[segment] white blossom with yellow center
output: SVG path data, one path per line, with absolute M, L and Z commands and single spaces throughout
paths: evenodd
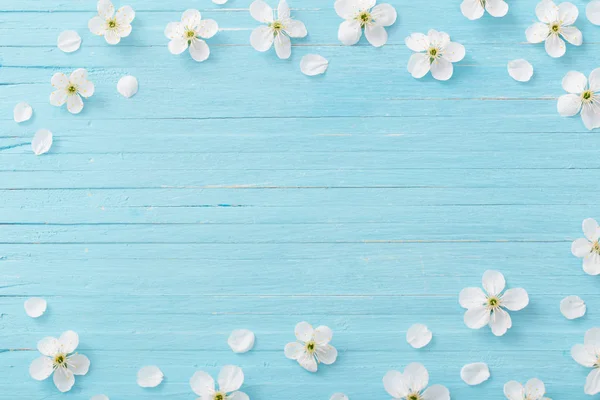
M 585 335 L 583 344 L 577 344 L 571 348 L 571 356 L 576 362 L 585 367 L 592 368 L 592 370 L 588 375 L 585 383 L 584 390 L 585 394 L 590 395 L 595 395 L 600 393 L 600 328 L 596 327 L 588 330 Z
M 518 311 L 526 307 L 530 301 L 527 292 L 521 288 L 508 289 L 503 293 L 505 286 L 505 278 L 499 271 L 489 270 L 484 273 L 482 280 L 483 286 L 486 292 L 476 287 L 471 287 L 463 289 L 460 293 L 459 298 L 459 302 L 462 307 L 467 309 L 464 316 L 464 321 L 467 326 L 472 329 L 479 329 L 487 325 L 489 325 L 494 335 L 501 336 L 505 334 L 508 329 L 512 327 L 512 322 L 510 316 L 505 310 Z
M 576 6 L 568 2 L 563 2 L 557 6 L 552 0 L 543 0 L 536 6 L 536 14 L 540 22 L 533 23 L 526 31 L 527 40 L 531 43 L 538 43 L 545 42 L 545 48 L 548 55 L 555 58 L 563 56 L 566 51 L 566 46 L 563 38 L 572 44 L 578 46 L 582 44 L 582 33 L 573 25 L 578 17 L 578 10 Z
M 507 14 L 509 7 L 507 3 L 503 0 L 464 0 L 461 4 L 461 11 L 464 16 L 471 20 L 475 20 L 481 18 L 486 10 L 492 17 L 503 17 Z
M 219 30 L 217 22 L 211 19 L 202 20 L 201 14 L 198 10 L 192 9 L 188 9 L 182 15 L 181 22 L 172 22 L 168 24 L 164 32 L 166 37 L 170 39 L 168 46 L 170 52 L 177 55 L 182 53 L 189 48 L 189 52 L 192 58 L 198 62 L 202 62 L 209 58 L 210 50 L 204 39 L 208 39 L 214 36 Z
M 524 387 L 521 383 L 514 381 L 509 381 L 504 386 L 504 393 L 507 399 L 512 400 L 552 400 L 544 396 L 545 394 L 545 386 L 543 382 L 536 378 L 528 380 Z
M 572 244 L 571 248 L 572 254 L 579 258 L 583 258 L 583 268 L 586 273 L 590 275 L 600 275 L 600 228 L 596 220 L 589 218 L 583 221 L 582 227 L 585 238 L 576 239 Z M 600 78 L 600 69 L 597 69 L 598 73 Z
M 316 372 L 318 368 L 318 364 L 321 363 L 328 365 L 334 363 L 337 358 L 337 350 L 329 344 L 332 338 L 333 334 L 332 330 L 326 326 L 320 326 L 315 329 L 307 322 L 299 322 L 295 328 L 296 342 L 291 342 L 286 345 L 284 350 L 285 356 L 289 359 L 296 360 L 302 367 L 311 372 Z
M 129 6 L 124 6 L 118 9 L 115 15 L 115 8 L 110 0 L 99 0 L 97 5 L 98 15 L 92 18 L 88 23 L 88 27 L 93 34 L 103 36 L 107 43 L 114 45 L 120 42 L 121 38 L 129 36 L 132 30 L 131 24 L 135 17 L 135 11 Z
M 444 81 L 449 79 L 453 74 L 453 67 L 452 63 L 461 61 L 464 57 L 466 52 L 463 45 L 455 42 L 450 41 L 450 36 L 446 33 L 437 31 L 432 29 L 428 31 L 427 35 L 420 33 L 413 33 L 405 39 L 405 43 L 410 50 L 417 52 L 410 57 L 407 67 L 408 72 L 415 78 L 422 78 L 430 72 L 435 79 Z
M 31 377 L 37 380 L 44 380 L 53 374 L 53 382 L 60 392 L 66 392 L 70 390 L 75 382 L 74 375 L 85 375 L 88 371 L 90 364 L 89 359 L 85 356 L 80 354 L 74 353 L 79 343 L 78 334 L 72 331 L 66 331 L 58 339 L 53 337 L 47 337 L 39 341 L 37 347 L 40 352 L 43 356 L 36 359 L 30 364 L 29 371 Z
M 193 391 L 199 396 L 198 400 L 249 400 L 249 396 L 239 390 L 244 381 L 244 374 L 240 367 L 232 365 L 226 365 L 221 370 L 218 376 L 218 381 L 219 389 L 216 388 L 214 379 L 207 373 L 203 371 L 197 371 L 190 380 L 190 385 Z
M 394 7 L 389 4 L 382 4 L 376 5 L 376 0 L 336 0 L 334 7 L 338 16 L 346 20 L 340 24 L 338 31 L 338 39 L 345 45 L 354 45 L 361 39 L 363 28 L 366 37 L 370 44 L 376 47 L 382 46 L 387 42 L 388 36 L 387 32 L 385 28 L 394 24 L 397 18 L 397 13 Z
M 50 103 L 55 106 L 61 106 L 66 103 L 68 111 L 74 114 L 78 114 L 83 108 L 84 104 L 81 97 L 88 98 L 94 94 L 94 84 L 87 80 L 87 70 L 80 68 L 71 73 L 69 77 L 62 73 L 58 73 L 54 74 L 51 80 L 51 84 L 56 90 L 51 93 L 50 98 Z
M 421 363 L 411 363 L 404 369 L 403 373 L 393 370 L 387 372 L 383 379 L 384 388 L 393 399 L 402 400 L 450 400 L 450 394 L 448 389 L 442 385 L 434 385 L 427 387 L 429 380 L 428 370 Z

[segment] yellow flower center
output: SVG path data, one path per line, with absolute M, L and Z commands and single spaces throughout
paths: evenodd
M 362 11 L 357 15 L 356 19 L 360 22 L 361 26 L 361 27 L 365 27 L 365 26 L 370 24 L 373 20 L 371 13 L 369 11 L 365 10 L 366 11 Z
M 557 23 L 553 23 L 550 27 L 551 31 L 554 33 L 559 33 L 560 29 L 560 25 Z
M 592 252 L 600 255 L 600 244 L 598 240 L 596 240 L 592 245 L 591 253 Z
M 594 93 L 590 90 L 586 90 L 581 94 L 581 98 L 583 102 L 588 103 L 592 102 L 594 99 Z
M 305 344 L 305 349 L 307 353 L 312 354 L 316 351 L 316 342 L 311 340 Z
M 66 88 L 68 94 L 72 95 L 77 93 L 77 91 L 78 91 L 76 86 L 71 84 L 71 85 L 68 86 L 67 89 Z
M 492 310 L 496 309 L 500 307 L 501 302 L 499 298 L 495 296 L 492 296 L 487 298 L 487 304 L 488 308 L 492 309 Z
M 226 400 L 226 394 L 221 392 L 217 392 L 213 397 L 213 400 Z
M 406 398 L 408 400 L 420 400 L 422 399 L 421 395 L 417 392 L 412 392 L 408 394 Z
M 67 364 L 67 358 L 66 354 L 62 353 L 60 353 L 54 356 L 53 365 L 55 369 L 61 367 L 66 368 Z
M 107 24 L 109 29 L 113 29 L 117 27 L 117 24 L 116 19 L 112 19 L 107 22 Z
M 282 22 L 278 20 L 275 20 L 269 25 L 273 30 L 274 35 L 276 35 L 280 33 L 280 32 L 284 27 Z

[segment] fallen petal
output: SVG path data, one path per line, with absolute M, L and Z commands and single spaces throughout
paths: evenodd
M 331 396 L 330 400 L 349 400 L 349 399 L 345 394 L 341 393 L 336 393 Z
M 478 385 L 490 378 L 490 372 L 487 364 L 481 362 L 479 363 L 474 363 L 465 365 L 461 370 L 461 379 L 466 383 L 471 386 Z
M 26 300 L 24 304 L 25 312 L 26 310 L 27 315 L 33 318 L 37 318 L 43 315 L 47 308 L 47 302 L 43 298 L 33 297 Z
M 432 338 L 432 332 L 425 325 L 419 324 L 413 324 L 408 330 L 406 336 L 407 341 L 412 347 L 416 348 L 420 348 L 424 347 L 429 344 Z
M 31 106 L 27 103 L 23 102 L 20 102 L 15 106 L 13 114 L 14 116 L 14 121 L 18 123 L 24 122 L 30 119 L 33 111 Z
M 117 89 L 120 94 L 126 98 L 130 98 L 136 94 L 138 90 L 138 83 L 137 79 L 133 76 L 128 75 L 123 77 L 119 80 L 117 85 Z
M 96 395 L 90 398 L 90 400 L 109 400 L 109 397 L 103 394 L 99 394 L 101 395 Z
M 568 319 L 571 320 L 579 318 L 585 315 L 586 311 L 586 306 L 584 302 L 580 297 L 576 296 L 569 296 L 560 301 L 560 310 L 563 316 Z
M 236 353 L 245 353 L 252 349 L 255 343 L 255 336 L 253 332 L 249 330 L 245 329 L 240 329 L 232 331 L 232 332 L 228 339 L 228 344 L 232 350 Z
M 321 56 L 316 54 L 309 54 L 304 56 L 301 60 L 300 65 L 301 70 L 305 75 L 312 76 L 325 73 L 328 67 L 328 60 Z
M 68 30 L 62 32 L 59 36 L 57 41 L 57 45 L 59 49 L 66 53 L 74 52 L 80 48 L 81 42 L 81 38 L 77 32 L 72 30 Z
M 530 80 L 533 74 L 533 67 L 527 60 L 523 59 L 519 59 L 508 62 L 508 72 L 511 77 L 517 81 L 522 82 L 526 82 Z
M 145 366 L 140 369 L 137 374 L 137 384 L 141 387 L 149 388 L 157 386 L 163 381 L 164 375 L 160 369 L 156 366 Z
M 223 4 L 227 3 L 228 0 L 212 0 L 212 2 L 219 5 L 223 5 Z
M 31 144 L 33 152 L 37 155 L 43 154 L 49 151 L 52 145 L 53 141 L 53 137 L 52 132 L 46 129 L 39 129 L 35 134 Z

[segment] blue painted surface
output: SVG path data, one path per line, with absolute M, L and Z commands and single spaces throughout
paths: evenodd
M 598 320 L 598 279 L 584 274 L 579 261 L 570 254 L 570 241 L 581 236 L 580 223 L 585 217 L 598 217 L 599 134 L 585 130 L 579 118 L 561 119 L 555 109 L 562 76 L 572 68 L 587 73 L 599 66 L 600 30 L 581 16 L 576 24 L 584 34 L 584 46 L 568 46 L 566 57 L 551 60 L 541 45 L 525 44 L 524 30 L 535 20 L 535 1 L 512 1 L 506 18 L 469 21 L 460 14 L 459 0 L 434 3 L 390 0 L 400 13 L 387 45 L 377 50 L 362 40 L 359 46 L 341 47 L 335 37 L 339 20 L 329 0 L 290 1 L 294 16 L 307 24 L 309 37 L 296 41 L 290 61 L 256 52 L 247 44 L 251 29 L 257 25 L 247 11 L 250 0 L 232 0 L 220 8 L 207 0 L 125 1 L 137 11 L 132 35 L 114 47 L 88 32 L 86 23 L 95 13 L 95 2 L 75 0 L 0 0 L 0 99 L 4 108 L 0 129 L 0 399 L 85 399 L 102 392 L 114 399 L 194 399 L 188 380 L 198 368 L 216 374 L 223 364 L 240 364 L 246 375 L 244 390 L 253 399 L 315 400 L 342 391 L 353 400 L 386 399 L 381 380 L 388 369 L 403 369 L 409 362 L 422 362 L 429 370 L 431 383 L 446 384 L 454 399 L 503 399 L 502 386 L 508 380 L 542 379 L 552 399 L 582 400 L 586 369 L 574 363 L 568 352 Z M 465 286 L 479 286 L 482 273 L 490 267 L 504 272 L 510 287 L 526 287 L 532 300 L 528 308 L 513 315 L 514 327 L 503 337 L 494 337 L 488 329 L 468 330 L 456 295 Z M 37 356 L 36 341 L 71 328 L 81 335 L 80 351 L 91 359 L 92 367 L 67 395 L 57 392 L 51 381 L 37 382 L 28 377 L 28 364 Z M 447 32 L 468 50 L 450 82 L 412 79 L 404 67 L 411 53 L 403 44 L 404 36 L 433 28 Z M 293 326 L 301 320 L 331 326 L 340 355 L 337 362 L 312 375 L 284 357 L 283 346 L 294 339 Z M 221 31 L 209 42 L 212 52 L 208 62 L 197 64 L 188 55 L 170 56 L 162 30 L 190 7 L 218 21 Z M 77 117 L 48 103 L 51 74 L 86 67 L 97 91 Z M 234 328 L 251 328 L 257 335 L 256 349 L 245 355 L 232 354 L 225 341 Z M 487 361 L 493 378 L 479 387 L 469 388 L 458 377 L 464 363 Z M 311 79 L 299 73 L 299 60 L 310 52 L 328 57 L 331 66 L 325 75 Z M 588 304 L 588 314 L 580 320 L 566 321 L 559 312 L 559 300 L 570 294 L 580 295 Z M 142 389 L 135 384 L 136 370 L 146 364 L 159 364 L 167 379 L 156 389 Z M 427 324 L 435 335 L 429 347 L 415 351 L 404 341 L 407 328 L 415 322 Z M 526 57 L 535 67 L 535 76 L 527 85 L 514 82 L 505 71 L 508 60 Z M 28 145 L 37 128 L 52 129 L 56 141 L 50 153 L 35 158 Z M 84 39 L 80 51 L 66 55 L 56 48 L 57 35 L 64 29 L 76 29 Z M 22 301 L 33 295 L 47 298 L 50 310 L 37 321 L 25 316 Z M 141 91 L 132 99 L 121 98 L 116 91 L 117 78 L 128 73 L 138 77 Z M 23 100 L 34 106 L 34 120 L 19 126 L 12 121 L 12 106 Z M 576 0 L 582 14 L 587 1 Z

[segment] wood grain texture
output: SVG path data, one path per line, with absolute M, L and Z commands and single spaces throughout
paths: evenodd
M 290 61 L 278 60 L 273 51 L 261 55 L 249 46 L 249 34 L 257 24 L 246 11 L 251 0 L 231 0 L 223 7 L 206 0 L 127 0 L 136 11 L 132 35 L 113 47 L 86 29 L 97 5 L 91 0 L 0 0 L 0 177 L 0 399 L 86 399 L 102 392 L 114 399 L 194 399 L 188 380 L 198 368 L 214 374 L 225 364 L 241 365 L 246 375 L 244 390 L 253 399 L 326 400 L 335 392 L 344 392 L 353 400 L 387 399 L 381 380 L 386 371 L 421 361 L 429 370 L 431 383 L 446 384 L 454 400 L 503 399 L 502 388 L 507 380 L 543 379 L 550 398 L 580 400 L 587 371 L 572 360 L 568 352 L 598 320 L 598 279 L 586 275 L 570 252 L 570 241 L 581 236 L 580 223 L 585 217 L 598 217 L 599 134 L 585 130 L 579 118 L 560 118 L 555 109 L 563 75 L 572 68 L 587 73 L 600 65 L 600 27 L 591 26 L 583 14 L 587 1 L 575 0 L 585 44 L 578 48 L 569 45 L 565 58 L 551 59 L 540 45 L 525 44 L 525 29 L 534 21 L 536 0 L 511 1 L 508 16 L 469 21 L 460 14 L 460 0 L 434 2 L 390 0 L 400 14 L 385 46 L 376 50 L 363 39 L 358 46 L 344 47 L 336 40 L 339 22 L 331 0 L 290 0 L 294 16 L 307 25 L 309 37 L 295 41 Z M 504 272 L 509 286 L 528 289 L 531 306 L 513 315 L 514 327 L 503 337 L 495 338 L 487 328 L 475 332 L 465 327 L 457 296 L 462 287 L 480 285 L 482 272 L 491 268 Z M 68 394 L 59 393 L 50 381 L 38 383 L 27 375 L 38 339 L 70 329 L 80 333 L 80 351 L 90 357 L 93 366 Z M 411 52 L 403 45 L 404 36 L 433 28 L 446 31 L 468 51 L 449 82 L 412 79 L 405 69 Z M 294 339 L 293 328 L 301 320 L 331 326 L 340 355 L 337 362 L 311 375 L 283 356 L 283 346 Z M 189 7 L 220 23 L 220 33 L 208 42 L 212 52 L 209 61 L 197 64 L 187 54 L 171 56 L 162 30 Z M 85 66 L 97 89 L 79 116 L 49 105 L 50 79 L 54 72 L 67 72 Z M 257 335 L 256 349 L 245 355 L 232 354 L 225 340 L 235 328 L 251 328 Z M 493 378 L 474 389 L 460 381 L 459 371 L 465 363 L 487 361 Z M 135 384 L 136 370 L 147 364 L 159 364 L 167 379 L 157 389 L 142 389 Z M 429 347 L 415 351 L 405 341 L 406 330 L 414 323 L 426 323 L 435 335 Z M 579 294 L 588 304 L 587 316 L 569 322 L 558 312 L 561 298 Z M 330 59 L 326 75 L 310 78 L 299 73 L 300 58 L 312 52 Z M 50 153 L 35 158 L 28 145 L 37 128 L 53 130 L 56 142 Z M 524 57 L 534 65 L 535 75 L 528 84 L 517 83 L 508 76 L 506 63 Z M 59 32 L 75 28 L 84 39 L 80 51 L 66 55 L 55 47 Z M 49 311 L 37 321 L 26 317 L 22 302 L 32 295 L 48 299 Z M 138 77 L 140 92 L 130 100 L 118 96 L 115 83 L 126 73 Z M 12 121 L 12 107 L 23 100 L 34 107 L 34 119 L 19 126 Z

